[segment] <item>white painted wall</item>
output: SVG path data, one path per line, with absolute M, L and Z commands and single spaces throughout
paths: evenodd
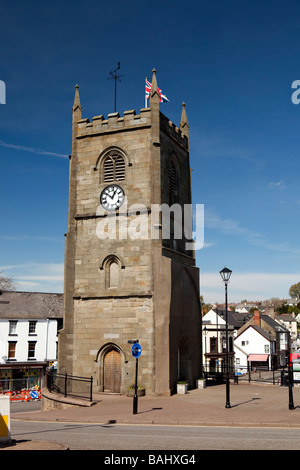
M 244 330 L 239 336 L 235 338 L 234 342 L 235 348 L 235 361 L 237 369 L 239 367 L 238 362 L 240 362 L 240 366 L 247 367 L 247 356 L 251 354 L 269 354 L 269 367 L 271 367 L 271 358 L 270 360 L 271 352 L 271 343 L 263 336 L 253 328 L 251 326 Z
M 10 328 L 10 323 L 8 319 L 2 319 L 0 322 L 0 364 L 7 363 L 8 355 L 8 345 L 9 341 L 17 341 L 15 360 L 11 363 L 20 362 L 39 362 L 56 360 L 57 328 L 57 320 L 53 319 L 48 320 L 48 319 L 37 320 L 35 334 L 29 334 L 29 324 L 30 320 L 26 319 L 20 319 L 17 321 L 16 334 L 12 335 L 9 334 Z M 36 341 L 35 352 L 35 356 L 33 360 L 28 358 L 28 341 Z
M 214 310 L 211 310 L 205 314 L 202 318 L 202 321 L 208 321 L 213 325 L 226 325 L 226 321 L 219 316 Z

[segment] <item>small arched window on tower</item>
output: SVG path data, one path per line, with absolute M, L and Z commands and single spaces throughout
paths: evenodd
M 120 154 L 114 153 L 105 157 L 103 164 L 103 181 L 106 183 L 117 181 L 121 181 L 125 180 L 125 160 Z
M 106 260 L 104 265 L 105 273 L 105 286 L 107 289 L 120 287 L 119 286 L 120 282 L 120 274 L 121 264 L 119 258 L 113 255 L 110 255 Z
M 172 204 L 176 202 L 178 202 L 178 192 L 179 194 L 178 187 L 178 182 L 179 178 L 177 165 L 176 164 L 173 158 L 172 158 L 169 163 L 168 172 L 168 182 L 169 196 L 169 200 L 170 204 Z

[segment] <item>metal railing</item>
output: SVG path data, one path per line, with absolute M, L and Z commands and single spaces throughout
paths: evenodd
M 262 383 L 270 383 L 274 385 L 277 384 L 281 384 L 282 369 L 267 369 L 263 367 L 256 367 L 251 369 L 246 367 L 237 367 L 234 375 L 238 378 L 238 381 L 244 381 Z
M 251 369 L 247 367 L 229 365 L 229 373 L 230 379 L 234 379 L 235 383 L 244 382 L 255 382 L 277 384 L 281 384 L 284 370 L 282 369 L 267 370 L 266 368 L 260 368 L 258 367 Z M 204 376 L 207 380 L 207 384 L 217 384 L 224 383 L 226 379 L 226 371 L 220 367 L 210 368 L 204 366 Z
M 93 377 L 88 378 L 88 377 L 73 376 L 66 373 L 64 374 L 57 373 L 56 371 L 46 371 L 46 385 L 49 392 L 53 392 L 61 394 L 65 397 L 76 397 L 84 399 L 88 399 L 91 403 L 93 400 Z

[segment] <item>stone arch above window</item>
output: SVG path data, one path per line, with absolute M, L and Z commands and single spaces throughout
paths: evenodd
M 100 181 L 103 183 L 109 183 L 116 182 L 125 181 L 126 177 L 126 166 L 131 166 L 128 158 L 124 151 L 117 147 L 112 147 L 105 150 L 99 157 L 96 163 L 95 170 L 100 169 Z

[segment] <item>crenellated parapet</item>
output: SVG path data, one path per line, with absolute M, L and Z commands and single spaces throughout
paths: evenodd
M 151 108 L 142 108 L 139 115 L 133 110 L 125 111 L 122 117 L 118 112 L 108 114 L 107 119 L 102 115 L 94 116 L 91 122 L 88 118 L 79 120 L 77 123 L 77 138 L 94 135 L 115 132 L 123 132 L 127 130 L 132 130 L 136 128 L 142 127 L 142 128 L 151 126 Z
M 77 122 L 77 128 L 76 139 L 85 138 L 83 137 L 107 133 L 123 132 L 136 129 L 150 127 L 151 125 L 151 108 L 142 108 L 137 115 L 135 110 L 129 110 L 124 112 L 123 117 L 117 112 L 108 114 L 107 119 L 102 115 L 94 116 L 90 122 L 89 118 L 81 119 Z M 174 139 L 179 143 L 188 149 L 188 136 L 182 132 L 181 128 L 177 126 L 162 113 L 160 111 L 160 130 Z

